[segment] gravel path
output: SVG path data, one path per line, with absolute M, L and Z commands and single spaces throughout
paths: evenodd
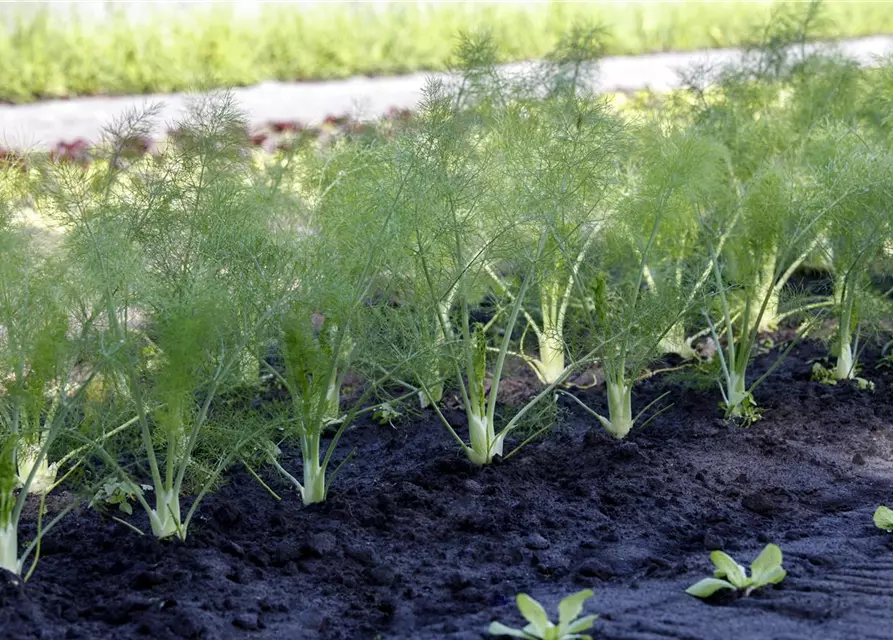
M 406 76 L 370 78 L 360 77 L 340 81 L 291 83 L 267 82 L 254 86 L 234 89 L 234 93 L 253 126 L 277 120 L 296 120 L 310 124 L 318 123 L 327 115 L 352 114 L 362 118 L 376 118 L 392 107 L 411 108 L 417 104 L 428 75 L 420 73 Z M 182 113 L 189 98 L 183 94 L 97 97 L 50 101 L 25 105 L 0 105 L 0 146 L 16 149 L 47 150 L 59 142 L 79 139 L 96 140 L 105 126 L 129 111 L 158 103 L 163 104 L 156 132 L 161 136 Z M 629 57 L 609 57 L 602 61 L 597 78 L 593 77 L 592 86 L 603 91 L 627 91 L 648 88 L 659 91 L 679 86 L 678 72 L 695 64 L 718 65 L 740 57 L 738 50 L 728 49 L 687 53 L 668 53 Z M 874 63 L 880 56 L 893 51 L 893 37 L 872 37 L 840 43 L 843 51 L 866 65 Z M 507 71 L 522 69 L 526 63 L 506 66 Z

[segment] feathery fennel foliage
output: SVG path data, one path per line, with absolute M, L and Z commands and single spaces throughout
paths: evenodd
M 506 78 L 497 73 L 487 39 L 468 38 L 462 51 L 463 70 L 456 88 L 430 84 L 417 127 L 397 143 L 394 157 L 400 179 L 391 189 L 403 191 L 397 215 L 404 245 L 396 272 L 418 274 L 411 299 L 418 308 L 428 309 L 438 323 L 434 338 L 453 375 L 468 422 L 470 444 L 466 444 L 436 405 L 435 411 L 466 454 L 475 464 L 486 464 L 504 453 L 504 439 L 536 404 L 554 394 L 554 389 L 592 355 L 585 355 L 570 366 L 565 366 L 564 319 L 574 282 L 573 275 L 583 261 L 592 236 L 598 232 L 602 204 L 611 186 L 623 129 L 600 100 L 577 93 L 576 83 L 543 85 L 539 78 Z M 499 386 L 518 322 L 524 322 L 538 337 L 539 357 L 529 357 L 521 351 L 515 353 L 531 364 L 546 387 L 499 429 L 495 426 Z M 475 311 L 487 287 L 493 287 L 499 303 L 489 316 L 481 317 Z M 526 310 L 530 295 L 539 301 L 539 311 Z M 431 395 L 424 378 L 418 379 L 424 393 Z M 564 65 L 567 58 L 558 58 L 555 64 Z M 546 76 L 554 82 L 559 73 Z
M 64 460 L 50 460 L 50 450 L 63 434 L 78 424 L 78 408 L 90 376 L 78 365 L 84 345 L 83 333 L 90 327 L 76 325 L 67 312 L 68 290 L 64 265 L 33 237 L 33 231 L 12 222 L 11 216 L 0 222 L 0 341 L 0 568 L 18 574 L 24 571 L 26 562 L 41 538 L 68 510 L 63 510 L 44 526 L 40 526 L 35 539 L 20 553 L 17 531 L 28 494 L 35 493 L 43 497 L 57 485 L 57 466 Z M 35 569 L 33 563 L 27 575 Z
M 728 207 L 733 190 L 727 149 L 720 143 L 695 127 L 681 127 L 665 121 L 657 121 L 638 128 L 633 164 L 627 175 L 627 191 L 622 222 L 631 238 L 649 235 L 654 224 L 658 222 L 657 232 L 649 255 L 644 257 L 643 275 L 649 296 L 661 296 L 666 290 L 672 296 L 684 293 L 685 302 L 680 310 L 682 318 L 666 330 L 658 345 L 659 353 L 674 353 L 686 360 L 697 356 L 691 342 L 699 335 L 686 336 L 686 322 L 689 312 L 709 280 L 710 270 L 709 263 L 704 269 L 702 230 L 698 222 L 698 215 L 713 217 Z M 720 250 L 727 239 L 721 237 L 717 241 Z
M 878 314 L 870 313 L 872 309 L 885 306 L 872 292 L 868 267 L 881 256 L 884 244 L 890 236 L 893 206 L 893 159 L 887 151 L 870 147 L 847 129 L 830 129 L 816 144 L 817 150 L 811 159 L 814 169 L 816 198 L 837 203 L 825 226 L 821 247 L 826 263 L 830 266 L 834 284 L 833 307 L 837 320 L 837 334 L 833 347 L 836 363 L 833 374 L 835 381 L 856 378 L 858 363 L 858 339 L 861 332 L 877 325 Z
M 530 365 L 543 385 L 550 385 L 565 378 L 567 350 L 564 330 L 577 276 L 604 228 L 618 190 L 618 164 L 629 144 L 623 124 L 610 110 L 604 100 L 585 91 L 579 86 L 583 66 L 593 64 L 601 53 L 600 30 L 583 26 L 573 28 L 525 87 L 512 98 L 511 105 L 500 110 L 490 125 L 495 144 L 493 199 L 521 215 L 533 215 L 535 226 L 520 225 L 510 230 L 521 251 L 531 252 L 545 232 L 544 258 L 537 262 L 533 275 L 535 286 L 529 288 L 533 301 L 522 300 L 521 312 L 526 324 L 517 355 Z M 501 265 L 491 260 L 485 267 L 497 290 L 510 299 L 517 298 L 524 283 L 520 272 L 512 278 L 500 275 Z M 527 355 L 524 337 L 531 332 L 536 342 L 535 355 Z
M 188 472 L 205 467 L 192 458 L 209 429 L 211 404 L 222 391 L 239 380 L 238 371 L 247 354 L 257 350 L 257 337 L 277 306 L 276 251 L 269 232 L 263 201 L 254 189 L 252 172 L 243 151 L 244 122 L 227 95 L 197 100 L 179 132 L 164 153 L 145 158 L 126 168 L 121 153 L 128 140 L 147 126 L 145 120 L 134 116 L 109 133 L 105 161 L 85 183 L 70 166 L 56 165 L 48 170 L 45 202 L 65 228 L 69 255 L 91 287 L 81 305 L 96 311 L 95 339 L 99 371 L 127 398 L 138 424 L 156 506 L 141 489 L 135 497 L 148 516 L 154 536 L 186 538 L 189 523 L 205 492 L 236 453 L 251 438 L 249 433 L 229 443 L 218 457 L 188 512 L 181 512 L 180 495 Z M 140 487 L 101 445 L 99 451 L 119 479 Z
M 283 249 L 291 265 L 289 272 L 290 291 L 281 314 L 276 317 L 274 342 L 280 346 L 283 368 L 267 360 L 264 364 L 289 394 L 291 407 L 281 427 L 286 440 L 297 441 L 301 450 L 303 479 L 299 480 L 277 460 L 278 444 L 267 441 L 268 461 L 300 492 L 304 505 L 324 501 L 337 471 L 350 455 L 329 474 L 328 469 L 341 437 L 357 416 L 375 409 L 366 402 L 414 359 L 412 351 L 395 355 L 396 365 L 388 358 L 399 343 L 399 334 L 404 326 L 403 311 L 390 308 L 391 275 L 387 271 L 396 232 L 392 220 L 402 189 L 390 194 L 380 183 L 390 174 L 388 164 L 375 144 L 353 143 L 306 160 L 317 166 L 308 173 L 318 185 L 288 227 L 303 230 L 293 233 Z M 346 376 L 351 372 L 364 374 L 364 390 L 354 393 L 348 405 L 343 407 L 340 397 Z M 323 443 L 330 427 L 333 431 L 327 446 Z
M 802 167 L 809 142 L 817 128 L 830 119 L 850 124 L 857 117 L 858 101 L 852 99 L 860 74 L 853 62 L 841 57 L 831 48 L 810 49 L 805 46 L 816 29 L 820 29 L 824 20 L 820 2 L 779 7 L 760 39 L 750 46 L 743 61 L 723 68 L 717 74 L 695 73 L 701 87 L 696 88 L 692 120 L 705 134 L 726 147 L 735 190 L 740 194 L 752 180 L 774 162 L 781 162 L 790 167 Z M 816 253 L 822 235 L 817 233 L 794 253 L 786 252 L 768 233 L 764 250 L 749 256 L 762 261 L 758 269 L 747 267 L 758 288 L 757 298 L 765 291 L 769 299 L 758 321 L 760 331 L 773 331 L 783 318 L 801 312 L 803 304 L 785 304 L 784 291 L 797 269 Z M 744 313 L 744 301 L 733 301 L 734 315 Z M 731 269 L 744 257 L 739 254 L 730 264 Z M 739 224 L 752 224 L 746 215 Z
M 687 310 L 699 296 L 704 277 L 696 278 L 693 267 L 698 261 L 685 247 L 685 239 L 692 243 L 698 232 L 691 228 L 690 219 L 697 205 L 709 206 L 704 194 L 715 188 L 712 172 L 705 176 L 697 153 L 711 150 L 696 136 L 657 132 L 659 144 L 667 152 L 644 162 L 605 222 L 601 236 L 594 244 L 592 254 L 575 276 L 575 284 L 583 304 L 580 316 L 584 323 L 587 341 L 603 370 L 608 404 L 608 416 L 600 415 L 573 396 L 566 394 L 594 416 L 615 438 L 625 438 L 638 421 L 660 398 L 633 414 L 631 396 L 633 384 L 648 363 L 661 355 L 670 337 L 679 338 L 678 329 Z M 695 196 L 699 187 L 706 191 Z

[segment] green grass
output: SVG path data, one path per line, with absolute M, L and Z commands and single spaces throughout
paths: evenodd
M 446 68 L 460 31 L 490 29 L 506 61 L 536 58 L 549 51 L 568 24 L 581 18 L 605 24 L 609 32 L 608 55 L 732 46 L 747 40 L 772 11 L 772 2 L 722 1 L 513 4 L 339 4 L 326 7 L 267 4 L 251 15 L 235 15 L 227 5 L 153 13 L 137 21 L 119 13 L 97 20 L 79 20 L 32 10 L 28 16 L 14 9 L 5 11 L 6 28 L 0 28 L 0 100 L 14 102 L 81 95 L 165 92 L 201 87 L 249 85 L 263 80 L 300 80 L 337 78 L 360 74 L 391 74 Z M 821 35 L 847 37 L 893 32 L 893 12 L 887 2 L 830 2 L 823 8 L 829 24 Z

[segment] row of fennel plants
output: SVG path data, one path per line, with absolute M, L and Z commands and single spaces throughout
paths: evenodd
M 632 387 L 667 350 L 695 358 L 690 335 L 712 334 L 727 417 L 751 419 L 758 413 L 753 391 L 765 378 L 747 379 L 766 315 L 805 317 L 808 330 L 827 320 L 815 312 L 831 309 L 836 317 L 835 378 L 855 376 L 861 335 L 887 307 L 868 276 L 884 266 L 889 247 L 891 160 L 887 127 L 866 105 L 883 105 L 883 74 L 864 102 L 837 104 L 847 62 L 823 54 L 772 72 L 732 69 L 682 107 L 668 104 L 662 115 L 630 121 L 581 85 L 582 70 L 600 50 L 596 29 L 576 28 L 548 62 L 524 77 L 500 75 L 493 47 L 484 37 L 464 40 L 456 84 L 431 83 L 417 119 L 399 132 L 321 147 L 310 141 L 272 163 L 255 163 L 245 151 L 244 123 L 228 96 L 198 100 L 177 136 L 159 153 L 134 160 L 126 155 L 127 141 L 145 134 L 145 119 L 126 118 L 107 140 L 104 160 L 85 169 L 64 163 L 33 167 L 19 193 L 4 183 L 0 237 L 8 259 L 0 268 L 0 427 L 0 558 L 3 568 L 19 574 L 40 538 L 19 552 L 18 526 L 29 491 L 43 496 L 89 457 L 103 461 L 76 475 L 86 484 L 116 483 L 144 510 L 153 536 L 184 539 L 203 498 L 233 461 L 271 464 L 308 504 L 323 501 L 344 457 L 339 440 L 362 414 L 415 397 L 435 414 L 473 464 L 483 465 L 514 454 L 505 443 L 534 411 L 562 395 L 581 405 L 569 381 L 596 363 L 606 379 L 607 415 L 583 405 L 614 437 L 625 438 L 655 404 L 632 408 Z M 510 357 L 531 366 L 541 385 L 512 416 L 502 414 L 499 393 Z M 807 261 L 827 270 L 834 294 L 818 299 L 786 294 L 795 271 Z M 289 400 L 250 410 L 251 399 L 273 386 Z M 456 425 L 441 406 L 448 392 L 459 400 L 467 425 Z M 279 454 L 284 441 L 300 448 L 302 467 L 294 470 Z M 807 109 L 819 94 L 826 97 L 824 110 Z M 187 511 L 180 503 L 187 492 L 197 496 Z M 42 228 L 21 211 L 39 211 Z

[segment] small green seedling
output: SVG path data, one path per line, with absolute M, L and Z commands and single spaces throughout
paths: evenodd
M 708 598 L 718 591 L 726 589 L 741 592 L 746 598 L 753 590 L 772 584 L 779 584 L 785 577 L 787 572 L 782 568 L 782 553 L 779 547 L 773 544 L 768 544 L 751 565 L 751 574 L 748 578 L 745 568 L 737 563 L 728 555 L 721 551 L 713 551 L 709 557 L 716 568 L 713 578 L 706 578 L 687 588 L 686 593 L 701 598 Z
M 834 375 L 834 371 L 824 366 L 820 362 L 815 362 L 813 365 L 811 375 L 811 380 L 826 385 L 837 385 L 837 380 Z
M 838 379 L 835 375 L 835 371 L 825 367 L 817 361 L 813 366 L 811 379 L 822 384 L 831 385 L 837 385 Z M 861 377 L 854 377 L 849 378 L 856 384 L 859 389 L 874 392 L 875 386 L 873 382 Z
M 137 493 L 141 490 L 145 492 L 154 490 L 151 485 L 141 484 L 139 489 L 133 482 L 123 480 L 107 480 L 96 494 L 90 504 L 91 507 L 95 507 L 99 501 L 109 505 L 117 505 L 119 510 L 128 515 L 132 515 L 133 511 L 131 501 L 135 501 Z
M 879 506 L 875 512 L 873 519 L 875 525 L 879 528 L 889 532 L 893 533 L 893 509 L 891 509 L 886 506 Z
M 593 596 L 592 590 L 586 589 L 573 594 L 563 599 L 559 604 L 559 622 L 557 626 L 550 621 L 544 608 L 535 600 L 526 594 L 519 594 L 516 598 L 518 608 L 522 615 L 529 623 L 522 629 L 511 628 L 495 621 L 491 623 L 488 630 L 490 635 L 499 636 L 507 636 L 529 640 L 592 640 L 591 636 L 580 633 L 591 628 L 598 615 L 579 617 L 585 601 Z
M 384 402 L 376 407 L 373 413 L 373 419 L 379 424 L 384 425 L 388 424 L 393 426 L 393 421 L 402 417 L 402 413 L 392 404 L 388 402 Z

